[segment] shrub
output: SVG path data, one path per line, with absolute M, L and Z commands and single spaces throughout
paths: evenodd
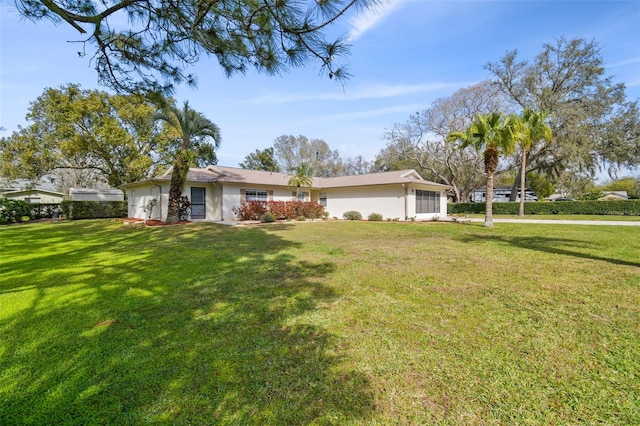
M 560 214 L 569 215 L 573 214 L 596 215 L 628 215 L 633 216 L 640 215 L 640 200 L 617 200 L 613 201 L 572 201 L 550 202 L 525 202 L 525 214 L 543 214 L 547 215 L 552 214 Z M 485 212 L 485 203 L 454 203 L 448 205 L 448 214 L 480 214 Z M 519 203 L 515 202 L 501 202 L 497 203 L 493 203 L 493 214 L 509 214 L 518 215 Z
M 382 214 L 376 213 L 371 213 L 370 215 L 369 213 L 368 220 L 371 221 L 382 221 L 383 219 L 383 218 Z
M 324 207 L 316 202 L 307 202 L 293 201 L 289 202 L 281 201 L 270 201 L 266 202 L 253 201 L 244 203 L 239 207 L 234 208 L 233 210 L 239 220 L 257 220 L 267 211 L 272 213 L 277 220 L 294 219 L 301 217 L 312 219 L 321 218 L 324 212 Z
M 296 220 L 299 221 L 306 221 L 307 218 L 305 216 L 301 215 L 302 216 L 298 216 Z
M 178 206 L 179 220 L 181 221 L 187 221 L 191 213 L 191 203 L 188 197 L 186 196 L 181 196 L 179 200 L 179 208 Z
M 33 219 L 52 218 L 55 212 L 56 214 L 61 212 L 60 204 L 56 203 L 40 203 L 36 204 L 31 204 L 31 216 Z
M 267 210 L 266 203 L 257 201 L 252 201 L 244 203 L 239 207 L 233 209 L 234 212 L 239 220 L 258 220 Z
M 102 218 L 119 218 L 127 216 L 127 204 L 123 201 L 73 201 L 67 200 L 62 202 L 60 206 L 65 217 L 71 220 Z
M 31 217 L 31 204 L 25 202 L 21 200 L 15 200 L 4 198 L 0 198 L 0 223 L 6 223 L 21 222 L 23 217 Z
M 274 222 L 276 221 L 276 217 L 273 213 L 269 212 L 264 212 L 260 217 L 260 222 L 263 223 L 269 223 Z
M 344 219 L 349 220 L 361 220 L 362 218 L 362 216 L 360 212 L 356 211 L 348 211 L 343 214 Z

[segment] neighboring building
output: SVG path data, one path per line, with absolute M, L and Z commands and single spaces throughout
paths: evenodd
M 604 196 L 599 200 L 628 200 L 629 198 L 627 191 L 603 191 Z
M 511 194 L 511 187 L 494 187 L 493 198 L 493 202 L 508 202 Z M 486 202 L 486 188 L 478 188 L 471 194 L 470 198 L 470 202 Z M 525 189 L 525 201 L 537 201 L 538 199 L 536 193 L 529 189 Z M 518 194 L 515 201 L 520 201 L 520 190 L 518 187 Z
M 102 189 L 80 188 L 70 188 L 69 193 L 69 199 L 73 201 L 124 201 L 124 192 L 119 189 Z
M 10 199 L 17 200 L 21 200 L 26 202 L 35 204 L 40 203 L 47 203 L 56 204 L 62 202 L 65 194 L 36 187 L 31 189 L 8 190 L 6 191 L 0 192 L 0 196 Z
M 56 204 L 61 202 L 64 198 L 65 194 L 57 191 L 51 180 L 43 179 L 38 182 L 34 182 L 22 179 L 8 180 L 0 178 L 0 197 L 16 200 L 25 201 L 29 203 L 47 203 Z
M 447 214 L 447 194 L 448 186 L 424 180 L 414 169 L 389 172 L 330 178 L 314 178 L 310 193 L 308 188 L 300 188 L 297 198 L 301 201 L 313 201 L 321 203 L 331 216 L 341 218 L 344 213 L 351 210 L 359 211 L 365 218 L 371 213 L 380 213 L 385 218 L 430 220 L 435 217 L 444 218 Z M 219 221 L 236 219 L 233 209 L 248 201 L 296 201 L 296 189 L 287 185 L 292 175 L 279 173 L 218 166 L 210 166 L 203 169 L 189 169 L 184 194 L 192 201 L 191 220 L 206 220 Z M 151 218 L 166 220 L 171 175 L 170 171 L 158 177 L 121 186 L 127 193 L 129 218 L 145 218 L 144 208 L 150 200 L 157 199 L 158 203 L 151 213 Z

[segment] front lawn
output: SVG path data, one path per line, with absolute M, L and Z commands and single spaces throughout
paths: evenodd
M 126 227 L 110 220 L 0 226 L 0 424 L 181 424 L 286 425 L 309 424 L 640 424 L 640 227 L 501 224 L 487 230 L 482 224 L 358 222 L 341 221 L 269 224 L 241 228 L 202 224 L 156 228 Z

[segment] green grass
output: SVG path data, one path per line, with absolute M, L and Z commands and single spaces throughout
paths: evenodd
M 498 224 L 490 230 L 478 224 L 355 222 L 341 221 L 269 224 L 236 228 L 205 224 L 158 228 L 127 227 L 107 220 L 0 227 L 0 424 L 175 424 L 274 425 L 321 424 L 373 425 L 402 424 L 640 424 L 640 228 L 554 225 Z

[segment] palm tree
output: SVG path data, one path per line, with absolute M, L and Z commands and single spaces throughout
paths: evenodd
M 545 121 L 550 114 L 546 112 L 538 112 L 534 111 L 530 108 L 525 108 L 521 116 L 511 116 L 510 120 L 512 137 L 519 145 L 522 151 L 521 169 L 520 176 L 520 197 L 519 216 L 524 216 L 524 207 L 526 183 L 525 174 L 526 176 L 526 167 L 527 155 L 533 144 L 541 140 L 548 142 L 552 140 L 552 130 Z
M 514 151 L 515 146 L 510 129 L 509 118 L 505 119 L 500 113 L 494 112 L 487 114 L 477 114 L 475 119 L 466 131 L 462 132 L 451 132 L 447 137 L 447 142 L 453 142 L 457 140 L 462 140 L 461 149 L 471 146 L 478 150 L 485 148 L 483 155 L 485 167 L 485 173 L 487 174 L 485 219 L 484 226 L 489 227 L 493 226 L 492 214 L 493 188 L 494 176 L 499 164 L 499 156 L 502 154 L 508 155 Z
M 181 144 L 173 162 L 173 166 L 166 219 L 168 223 L 177 223 L 180 219 L 179 209 L 180 205 L 180 198 L 183 192 L 190 164 L 192 143 L 195 139 L 213 139 L 214 143 L 213 147 L 218 148 L 221 142 L 220 129 L 202 114 L 190 108 L 186 100 L 182 110 L 173 105 L 153 116 L 154 121 L 162 121 L 177 132 L 181 140 Z
M 309 187 L 309 194 L 311 194 L 311 190 L 313 178 L 313 170 L 311 166 L 305 162 L 294 168 L 294 175 L 289 179 L 288 184 L 291 187 L 296 187 L 296 199 L 298 199 L 300 187 Z

